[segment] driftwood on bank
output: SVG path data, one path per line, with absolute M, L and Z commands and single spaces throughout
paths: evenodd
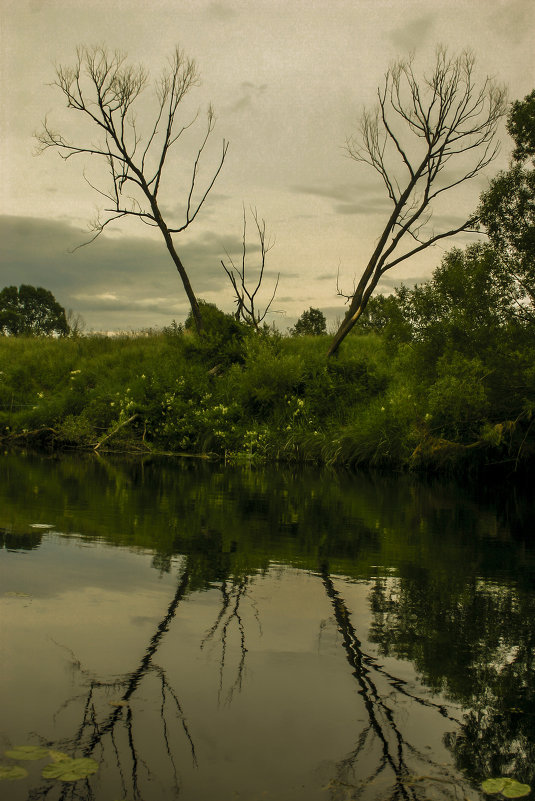
M 126 420 L 122 422 L 117 426 L 109 433 L 105 436 L 93 447 L 96 452 L 104 442 L 108 440 L 112 437 L 121 429 L 132 422 L 140 416 L 136 413 Z

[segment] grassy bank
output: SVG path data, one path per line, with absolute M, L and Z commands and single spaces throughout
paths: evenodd
M 257 334 L 232 326 L 221 334 L 202 338 L 178 328 L 145 336 L 108 338 L 92 336 L 69 339 L 0 337 L 0 434 L 2 442 L 44 447 L 178 452 L 232 459 L 307 461 L 339 465 L 442 470 L 463 470 L 498 464 L 514 469 L 534 463 L 535 441 L 529 404 L 534 387 L 507 393 L 507 402 L 492 395 L 497 375 L 486 374 L 484 364 L 457 355 L 438 363 L 434 372 L 422 364 L 422 354 L 412 344 L 394 344 L 383 335 L 372 333 L 349 337 L 337 358 L 326 359 L 329 337 L 284 337 L 271 333 Z

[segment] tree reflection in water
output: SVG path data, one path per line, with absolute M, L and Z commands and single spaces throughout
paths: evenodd
M 69 753 L 97 759 L 101 764 L 114 765 L 118 772 L 123 798 L 143 799 L 141 770 L 151 782 L 157 778 L 147 761 L 139 751 L 135 736 L 134 715 L 130 702 L 145 680 L 153 676 L 157 677 L 160 687 L 161 702 L 159 708 L 162 736 L 173 777 L 174 788 L 177 795 L 180 789 L 176 763 L 171 742 L 171 720 L 178 720 L 189 747 L 193 765 L 197 765 L 195 746 L 177 693 L 168 680 L 164 669 L 154 662 L 154 657 L 176 613 L 179 604 L 186 594 L 190 577 L 187 562 L 165 615 L 158 625 L 136 670 L 124 677 L 113 681 L 103 681 L 87 674 L 72 652 L 73 664 L 84 674 L 88 688 L 86 696 L 71 699 L 64 704 L 57 714 L 76 702 L 82 706 L 82 719 L 73 737 L 56 742 L 40 740 L 42 745 L 55 750 L 68 749 Z M 55 797 L 60 801 L 79 799 L 90 801 L 95 797 L 90 781 L 65 784 L 58 788 L 57 783 L 43 785 L 30 791 L 28 801 Z M 102 709 L 111 704 L 113 709 L 103 714 Z M 114 692 L 113 701 L 109 701 L 110 689 Z
M 449 713 L 446 705 L 433 703 L 410 692 L 405 681 L 388 673 L 371 654 L 365 653 L 351 620 L 351 614 L 340 592 L 336 588 L 326 562 L 319 570 L 326 593 L 332 604 L 333 612 L 347 660 L 351 667 L 367 712 L 368 722 L 359 735 L 353 750 L 338 763 L 335 777 L 330 783 L 333 798 L 357 798 L 385 772 L 391 774 L 390 789 L 384 791 L 382 799 L 394 801 L 429 797 L 429 784 L 436 782 L 450 785 L 446 791 L 445 797 L 451 797 L 452 790 L 461 789 L 461 782 L 452 780 L 448 771 L 421 749 L 408 740 L 402 729 L 403 721 L 396 712 L 396 693 L 402 694 L 413 702 L 429 708 L 458 725 L 459 721 Z M 384 679 L 390 693 L 378 688 L 377 677 Z M 371 755 L 377 743 L 380 751 L 373 760 Z M 421 789 L 416 786 L 423 780 L 425 784 Z M 376 744 L 371 742 L 375 734 Z
M 211 471 L 173 466 L 59 462 L 56 472 L 37 460 L 9 463 L 0 488 L 0 520 L 3 548 L 38 549 L 42 533 L 12 535 L 9 520 L 22 531 L 28 520 L 28 504 L 35 503 L 34 519 L 48 520 L 47 509 L 66 510 L 57 516 L 58 531 L 77 531 L 84 540 L 101 539 L 114 546 L 152 551 L 157 570 L 168 573 L 179 556 L 183 566 L 172 598 L 135 671 L 112 681 L 84 673 L 85 695 L 67 701 L 57 714 L 79 709 L 80 717 L 71 739 L 44 743 L 49 747 L 95 757 L 118 791 L 114 798 L 144 799 L 147 785 L 152 782 L 151 801 L 164 772 L 178 795 L 181 765 L 195 766 L 201 752 L 187 703 L 158 652 L 183 599 L 217 588 L 220 605 L 196 645 L 216 661 L 219 706 L 228 707 L 245 685 L 247 660 L 254 632 L 247 628 L 260 611 L 255 606 L 254 579 L 273 563 L 318 576 L 318 594 L 327 599 L 338 635 L 336 648 L 351 671 L 366 714 L 347 753 L 340 757 L 327 780 L 332 799 L 375 798 L 407 801 L 411 799 L 481 797 L 473 787 L 485 777 L 505 774 L 532 785 L 535 781 L 534 567 L 532 538 L 533 508 L 518 496 L 519 510 L 466 496 L 457 487 L 431 486 L 406 478 L 323 476 L 317 472 Z M 452 784 L 451 773 L 417 742 L 409 717 L 415 707 L 431 715 L 466 782 Z M 369 585 L 370 631 L 357 632 L 344 581 L 337 576 Z M 96 780 L 61 786 L 45 783 L 30 794 L 29 799 L 91 799 Z M 408 683 L 380 663 L 385 657 L 412 663 L 420 684 Z M 141 688 L 157 702 L 151 712 L 138 703 Z M 375 565 L 387 565 L 394 573 L 377 579 Z M 158 739 L 158 748 L 149 749 L 147 738 Z M 70 510 L 77 509 L 75 530 L 72 516 Z M 122 706 L 109 707 L 111 697 Z
M 384 656 L 390 655 L 410 660 L 415 664 L 425 685 L 463 705 L 465 711 L 459 726 L 445 736 L 445 743 L 454 755 L 457 768 L 477 781 L 496 776 L 511 776 L 521 782 L 533 784 L 535 760 L 535 600 L 528 576 L 519 576 L 516 582 L 508 584 L 489 583 L 476 579 L 459 584 L 449 575 L 436 573 L 434 577 L 412 570 L 400 577 L 377 581 L 370 596 L 373 617 L 372 636 Z
M 221 645 L 219 669 L 219 679 L 218 702 L 221 703 L 223 696 L 224 677 L 226 664 L 228 636 L 230 627 L 235 622 L 239 634 L 240 648 L 240 654 L 234 681 L 230 685 L 224 700 L 230 703 L 236 690 L 241 691 L 247 651 L 244 621 L 240 613 L 240 605 L 247 593 L 247 586 L 250 578 L 242 576 L 237 580 L 230 582 L 224 580 L 221 585 L 222 602 L 220 611 L 213 625 L 208 631 L 201 642 L 201 651 L 218 631 Z

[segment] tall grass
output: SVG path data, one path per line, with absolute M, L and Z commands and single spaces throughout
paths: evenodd
M 328 337 L 290 337 L 237 330 L 223 350 L 218 338 L 201 338 L 178 329 L 144 336 L 107 338 L 94 336 L 66 339 L 0 337 L 0 437 L 6 441 L 30 441 L 60 447 L 161 450 L 213 455 L 230 460 L 292 460 L 349 465 L 371 465 L 384 467 L 433 466 L 440 463 L 441 443 L 456 443 L 459 455 L 479 441 L 486 453 L 492 451 L 495 458 L 511 447 L 515 436 L 522 441 L 523 459 L 532 459 L 528 410 L 516 435 L 510 426 L 497 430 L 487 389 L 483 388 L 484 368 L 478 360 L 443 360 L 428 383 L 412 346 L 403 345 L 395 349 L 376 333 L 348 336 L 337 358 L 327 359 Z

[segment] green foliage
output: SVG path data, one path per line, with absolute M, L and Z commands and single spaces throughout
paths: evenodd
M 535 167 L 535 90 L 523 100 L 513 103 L 508 120 L 508 129 L 515 142 L 513 154 L 514 163 L 509 170 L 500 172 L 492 181 L 488 190 L 482 195 L 478 215 L 488 233 L 491 242 L 499 255 L 501 266 L 501 284 L 515 300 L 517 316 L 533 323 L 535 319 Z M 533 160 L 528 167 L 525 162 L 531 156 Z
M 46 335 L 66 336 L 69 331 L 64 308 L 57 302 L 51 292 L 41 287 L 36 288 L 29 285 L 22 285 L 18 288 L 14 286 L 4 288 L 0 293 L 0 334 L 16 336 L 21 335 L 29 335 L 33 336 Z
M 427 397 L 427 420 L 431 422 L 434 429 L 440 429 L 441 436 L 456 436 L 460 434 L 477 436 L 483 420 L 487 419 L 490 407 L 484 382 L 486 375 L 486 368 L 478 357 L 470 359 L 457 351 L 452 354 L 445 354 L 440 357 L 437 366 L 437 378 L 429 389 Z
M 5 441 L 47 443 L 52 446 L 167 451 L 217 455 L 228 460 L 308 460 L 348 465 L 415 466 L 442 464 L 446 446 L 453 462 L 476 442 L 482 458 L 528 462 L 535 456 L 532 420 L 535 409 L 535 342 L 527 341 L 527 329 L 502 321 L 495 307 L 494 287 L 483 270 L 490 253 L 482 245 L 448 254 L 429 286 L 399 290 L 388 302 L 390 308 L 407 315 L 401 328 L 399 315 L 391 328 L 387 318 L 383 329 L 348 337 L 336 359 L 327 358 L 327 336 L 284 337 L 269 331 L 236 330 L 236 350 L 232 356 L 218 340 L 237 323 L 215 309 L 213 330 L 201 336 L 176 326 L 162 333 L 136 337 L 0 338 L 0 432 Z M 425 450 L 421 449 L 434 438 L 441 440 Z
M 303 312 L 290 332 L 291 336 L 300 336 L 304 335 L 313 336 L 319 336 L 326 333 L 326 320 L 325 316 L 320 309 L 310 307 L 308 310 Z
M 521 101 L 513 101 L 507 123 L 507 130 L 515 142 L 516 147 L 513 153 L 513 158 L 519 162 L 525 161 L 527 158 L 535 156 L 535 89 Z
M 506 293 L 499 280 L 500 265 L 495 251 L 487 245 L 475 244 L 467 247 L 464 251 L 455 248 L 446 254 L 429 281 L 410 290 L 405 287 L 400 288 L 391 299 L 389 308 L 393 310 L 389 333 L 399 341 L 412 340 L 425 345 L 430 360 L 436 360 L 444 350 L 455 349 L 470 354 L 494 345 L 502 336 L 504 328 L 513 315 L 514 299 Z M 404 319 L 404 328 L 400 324 L 400 318 Z
M 224 313 L 213 304 L 200 300 L 199 305 L 202 316 L 204 328 L 201 334 L 197 334 L 192 311 L 188 316 L 185 323 L 185 331 L 191 335 L 187 342 L 187 349 L 190 355 L 205 360 L 210 360 L 214 362 L 213 366 L 222 366 L 243 360 L 243 345 L 248 329 L 246 325 L 237 320 L 234 316 Z
M 372 296 L 359 320 L 359 329 L 363 330 L 383 333 L 387 338 L 399 342 L 411 340 L 411 325 L 404 312 L 405 299 L 410 291 L 403 285 L 392 295 L 387 296 L 381 295 Z

